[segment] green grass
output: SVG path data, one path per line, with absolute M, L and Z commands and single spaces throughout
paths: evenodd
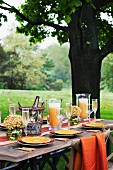
M 109 119 L 113 119 L 113 93 L 106 91 L 101 91 L 100 96 L 100 117 L 102 118 Z
M 2 121 L 3 121 L 5 117 L 9 114 L 8 109 L 10 103 L 15 103 L 18 107 L 18 102 L 20 102 L 22 106 L 32 106 L 34 102 L 36 96 L 40 96 L 40 99 L 41 97 L 46 104 L 46 102 L 47 100 L 52 98 L 63 99 L 62 105 L 64 106 L 62 107 L 65 107 L 65 103 L 68 101 L 72 102 L 71 101 L 71 90 L 69 89 L 65 89 L 61 91 L 41 91 L 25 90 L 0 90 L 0 110 L 2 113 Z M 44 113 L 46 116 L 47 112 L 45 107 Z M 45 106 L 46 108 L 46 105 Z
M 3 121 L 5 117 L 9 114 L 8 112 L 8 108 L 10 103 L 15 103 L 18 107 L 18 102 L 19 102 L 24 106 L 32 106 L 34 102 L 35 98 L 37 95 L 45 101 L 46 104 L 46 100 L 52 98 L 63 99 L 62 105 L 64 109 L 65 107 L 65 103 L 70 101 L 71 103 L 71 89 L 64 89 L 61 91 L 42 91 L 24 90 L 0 90 L 0 110 L 2 113 L 2 121 Z M 111 93 L 107 91 L 101 91 L 100 96 L 100 114 L 101 118 L 112 119 L 113 119 L 113 93 Z M 46 109 L 45 107 L 44 115 L 48 114 L 47 113 Z

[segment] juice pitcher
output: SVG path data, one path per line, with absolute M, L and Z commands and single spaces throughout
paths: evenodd
M 60 129 L 60 124 L 61 126 L 60 122 L 61 124 L 60 118 L 60 114 L 61 100 L 54 99 L 50 99 L 49 101 L 48 99 L 48 105 L 47 103 L 48 107 L 47 110 L 48 108 L 48 119 L 49 129 L 52 130 L 56 130 Z
M 76 104 L 79 108 L 80 106 L 81 111 L 80 116 L 81 119 L 87 119 L 88 117 L 88 112 L 90 104 L 90 98 L 91 94 L 83 93 L 85 94 L 76 94 Z

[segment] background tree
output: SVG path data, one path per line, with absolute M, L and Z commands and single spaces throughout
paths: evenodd
M 4 50 L 2 45 L 0 43 L 0 64 L 1 62 L 0 69 L 0 88 L 5 88 L 5 84 L 4 80 L 8 79 L 7 78 L 7 77 L 2 74 L 3 68 L 4 68 L 3 63 L 6 59 L 6 54 Z
M 4 57 L 1 56 L 1 61 L 2 65 L 0 67 L 0 71 L 3 77 L 5 74 L 5 80 L 6 84 L 5 88 L 12 89 L 34 89 L 43 90 L 47 89 L 56 90 L 60 90 L 62 89 L 65 82 L 63 78 L 63 77 L 67 77 L 67 79 L 70 79 L 66 76 L 67 70 L 64 66 L 66 62 L 66 57 L 63 59 L 62 53 L 68 49 L 64 46 L 63 48 L 56 44 L 53 45 L 44 50 L 40 48 L 41 47 L 37 44 L 33 46 L 30 46 L 28 40 L 24 35 L 20 34 L 14 34 L 13 28 L 9 35 L 3 39 L 3 44 L 6 56 Z M 60 56 L 62 61 L 62 66 L 60 69 L 57 69 L 57 73 L 60 77 L 56 76 L 56 72 L 54 67 L 58 67 L 59 68 L 59 63 L 57 59 L 57 56 Z M 54 55 L 55 52 L 55 54 L 54 58 L 56 58 L 53 62 L 53 60 L 52 56 Z M 64 71 L 62 71 L 62 67 L 63 68 Z M 2 81 L 4 82 L 3 78 Z M 37 59 L 38 56 L 38 61 Z M 67 61 L 68 63 L 68 58 Z
M 106 88 L 110 91 L 113 92 L 113 54 L 109 54 L 104 60 L 103 62 L 102 69 L 101 85 L 101 88 Z
M 57 38 L 61 44 L 69 40 L 70 46 L 69 53 L 69 57 L 71 65 L 72 83 L 72 93 L 73 103 L 74 105 L 76 100 L 75 93 L 91 93 L 93 98 L 99 98 L 100 94 L 101 65 L 102 61 L 106 56 L 108 54 L 113 51 L 113 29 L 112 24 L 105 20 L 101 20 L 101 12 L 108 13 L 112 18 L 113 14 L 113 4 L 112 0 L 62 0 L 42 0 L 34 1 L 30 0 L 26 0 L 25 4 L 22 5 L 18 10 L 2 1 L 1 2 L 0 8 L 12 12 L 16 13 L 16 19 L 20 22 L 21 26 L 17 29 L 19 33 L 23 33 L 27 36 L 30 36 L 30 42 L 37 43 L 35 42 L 40 41 L 49 35 L 50 31 L 47 26 L 54 28 L 51 33 L 52 37 L 53 36 L 57 35 Z M 97 117 L 99 117 L 99 113 L 98 111 Z M 63 27 L 63 22 L 65 24 Z
M 52 59 L 54 63 L 55 67 L 54 68 L 52 73 L 51 71 L 51 75 L 53 79 L 61 79 L 64 83 L 64 87 L 68 87 L 71 86 L 71 76 L 70 63 L 68 57 L 67 59 L 69 48 L 68 44 L 65 44 L 61 46 L 58 44 L 54 44 L 50 46 L 43 51 L 46 52 L 48 56 L 48 58 Z M 62 61 L 62 65 L 61 63 Z
M 3 56 L 2 59 L 0 69 L 1 74 L 6 76 L 7 78 L 6 88 L 13 89 L 36 89 L 40 81 L 40 77 L 43 81 L 43 77 L 45 77 L 41 71 L 41 67 L 43 66 L 44 60 L 42 60 L 41 56 L 40 51 L 35 51 L 35 46 L 33 46 L 31 47 L 28 41 L 28 38 L 21 34 L 15 34 L 12 30 L 11 32 L 8 36 L 3 39 L 3 43 L 4 51 L 6 52 L 6 56 L 3 60 Z M 37 62 L 37 52 L 38 54 L 38 58 L 39 58 Z

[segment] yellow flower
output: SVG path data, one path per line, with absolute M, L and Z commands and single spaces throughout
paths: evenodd
M 75 117 L 80 115 L 81 111 L 81 109 L 77 106 L 73 105 L 72 108 L 72 117 Z
M 22 128 L 23 127 L 22 116 L 19 115 L 11 116 L 10 115 L 8 116 L 4 119 L 3 126 L 4 126 L 8 129 L 10 130 L 16 128 Z

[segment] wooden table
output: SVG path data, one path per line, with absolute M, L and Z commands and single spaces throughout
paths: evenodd
M 8 167 L 7 169 L 14 169 L 21 170 L 21 168 L 25 169 L 26 168 L 31 167 L 32 170 L 36 170 L 38 169 L 42 170 L 42 168 L 46 162 L 50 163 L 51 169 L 56 169 L 56 165 L 58 162 L 56 155 L 59 153 L 61 157 L 62 154 L 66 161 L 68 161 L 68 158 L 63 153 L 70 152 L 70 149 L 71 143 L 82 137 L 87 136 L 94 134 L 94 132 L 87 132 L 87 130 L 83 129 L 84 133 L 77 135 L 76 136 L 76 137 L 69 138 L 69 140 L 65 141 L 60 141 L 56 140 L 52 143 L 51 144 L 39 147 L 36 147 L 34 151 L 29 152 L 21 150 L 18 150 L 18 147 L 20 147 L 16 141 L 15 143 L 2 146 L 0 146 L 0 158 L 1 162 L 5 161 L 8 162 Z M 108 124 L 113 124 L 113 119 L 112 121 L 108 121 L 106 120 L 102 122 L 104 122 Z M 53 158 L 51 162 L 47 159 L 49 158 Z M 77 129 L 81 130 L 81 128 L 79 126 Z M 0 168 L 5 170 L 5 169 L 6 168 Z M 55 160 L 57 160 L 57 161 L 55 164 Z M 38 164 L 39 166 L 36 165 Z

